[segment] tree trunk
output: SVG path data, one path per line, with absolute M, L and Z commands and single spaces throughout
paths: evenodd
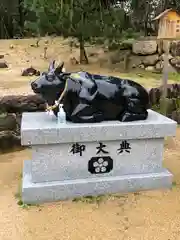
M 149 20 L 145 19 L 144 28 L 144 34 L 146 38 L 148 35 L 148 21 Z
M 146 1 L 145 10 L 145 17 L 144 21 L 145 33 L 145 37 L 148 36 L 148 24 L 149 20 L 150 6 L 148 1 Z
M 19 13 L 18 11 L 19 17 L 19 24 L 21 28 L 21 32 L 23 30 L 25 19 L 25 14 L 23 6 L 23 1 L 21 0 L 19 0 L 19 10 L 18 8 Z
M 79 36 L 80 50 L 80 64 L 88 64 L 88 58 L 85 50 L 84 43 L 84 38 L 82 34 Z M 86 13 L 83 13 L 81 16 L 81 22 L 82 26 L 84 25 L 86 17 Z
M 88 63 L 88 58 L 86 53 L 84 45 L 84 41 L 83 37 L 80 37 L 79 41 L 80 45 L 80 63 L 83 64 L 88 64 L 89 62 Z

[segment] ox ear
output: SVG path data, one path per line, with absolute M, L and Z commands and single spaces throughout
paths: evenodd
M 65 71 L 64 66 L 64 62 L 62 62 L 62 64 L 58 66 L 55 70 L 55 74 L 59 74 L 65 72 L 64 69 Z
M 50 71 L 54 70 L 55 66 L 55 60 L 54 60 L 50 63 L 48 71 Z

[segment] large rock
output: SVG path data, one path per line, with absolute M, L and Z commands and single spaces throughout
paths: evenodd
M 109 52 L 109 51 L 104 50 L 102 53 L 98 54 L 99 55 L 95 58 L 91 58 L 90 61 L 96 63 L 97 63 L 101 66 L 99 67 L 106 67 L 114 69 L 115 67 L 120 68 L 118 69 L 124 68 L 124 64 L 126 59 L 128 58 L 130 50 L 118 50 Z M 94 61 L 91 60 L 95 59 L 94 60 Z
M 16 122 L 16 118 L 15 114 L 0 114 L 0 131 L 10 130 L 11 131 L 16 130 L 17 123 Z
M 45 102 L 42 98 L 37 95 L 31 95 L 23 96 L 19 95 L 21 96 L 9 96 L 1 97 L 0 100 L 0 150 L 9 150 L 14 147 L 18 146 L 19 148 L 21 145 L 20 139 L 21 117 L 23 112 L 45 111 L 45 106 L 46 106 Z
M 118 51 L 119 50 L 112 52 L 109 54 L 109 57 L 110 63 L 115 64 L 125 61 L 126 57 L 128 57 L 130 53 L 129 50 L 124 50 Z
M 143 69 L 149 66 L 155 66 L 158 61 L 159 61 L 159 57 L 158 54 L 154 54 L 152 55 L 145 56 L 131 55 L 129 58 L 129 66 L 131 66 L 131 68 L 143 68 Z
M 40 71 L 37 70 L 32 67 L 31 67 L 24 69 L 22 72 L 22 76 L 40 76 Z
M 159 58 L 158 54 L 153 55 L 145 56 L 143 60 L 142 61 L 142 65 L 143 63 L 145 67 L 150 66 L 155 66 L 159 59 Z
M 0 68 L 8 68 L 8 66 L 6 62 L 4 61 L 0 61 Z
M 134 54 L 141 55 L 148 55 L 155 54 L 157 51 L 157 42 L 154 40 L 150 40 L 148 41 L 135 41 L 132 46 L 132 50 Z
M 0 131 L 0 150 L 2 151 L 6 150 L 6 151 L 18 146 L 19 148 L 21 145 L 21 141 L 20 136 L 18 136 L 15 132 L 11 131 Z
M 144 57 L 143 56 L 131 55 L 129 59 L 129 64 L 130 68 L 136 68 L 142 66 L 144 69 L 144 65 L 142 63 Z
M 40 96 L 36 95 L 31 95 L 23 96 L 19 95 L 15 95 L 13 96 L 5 96 L 0 98 L 0 110 L 1 112 L 16 113 L 21 113 L 26 111 L 28 112 L 41 111 L 45 110 L 45 102 Z

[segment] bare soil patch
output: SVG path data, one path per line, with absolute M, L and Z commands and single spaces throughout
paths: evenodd
M 68 42 L 68 40 L 64 40 L 59 37 L 47 37 L 42 39 L 39 43 L 39 47 L 35 47 L 36 43 L 36 39 L 32 38 L 33 39 L 6 40 L 0 40 L 0 55 L 4 55 L 4 59 L 8 65 L 8 69 L 0 69 L 0 95 L 19 94 L 25 94 L 32 93 L 30 86 L 30 81 L 36 78 L 35 76 L 31 77 L 22 77 L 21 74 L 23 70 L 31 66 L 38 70 L 43 71 L 47 70 L 50 61 L 54 59 L 58 62 L 65 61 L 65 66 L 68 71 L 79 70 L 84 70 L 92 72 L 92 73 L 112 75 L 126 78 L 130 78 L 140 83 L 148 88 L 158 86 L 161 84 L 161 75 L 158 80 L 154 78 L 147 73 L 145 77 L 137 74 L 127 73 L 123 73 L 121 69 L 115 68 L 102 68 L 98 62 L 96 54 L 94 57 L 90 57 L 91 64 L 82 66 L 80 65 L 76 65 L 74 66 L 70 64 L 70 56 L 74 56 L 78 57 L 79 53 L 79 48 L 73 48 L 71 52 Z M 103 52 L 101 56 L 102 48 L 95 46 L 88 46 L 86 47 L 88 55 L 93 55 L 92 53 L 98 53 L 99 58 L 103 58 Z M 48 57 L 44 58 L 44 47 L 47 47 L 47 56 Z M 175 81 L 169 80 L 169 84 L 170 83 Z

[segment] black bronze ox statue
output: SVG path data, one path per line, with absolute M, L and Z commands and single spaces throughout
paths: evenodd
M 148 115 L 147 109 L 149 108 L 149 96 L 147 91 L 139 84 L 131 80 L 117 78 L 117 77 L 92 74 L 83 71 L 73 73 L 63 72 L 64 63 L 55 68 L 55 60 L 50 65 L 47 73 L 42 73 L 41 76 L 30 84 L 35 94 L 39 94 L 43 97 L 47 104 L 47 109 L 53 111 L 56 116 L 58 112 L 60 103 L 62 103 L 66 116 L 67 120 L 76 123 L 93 123 L 108 120 L 118 120 L 122 122 L 134 121 L 147 119 Z

